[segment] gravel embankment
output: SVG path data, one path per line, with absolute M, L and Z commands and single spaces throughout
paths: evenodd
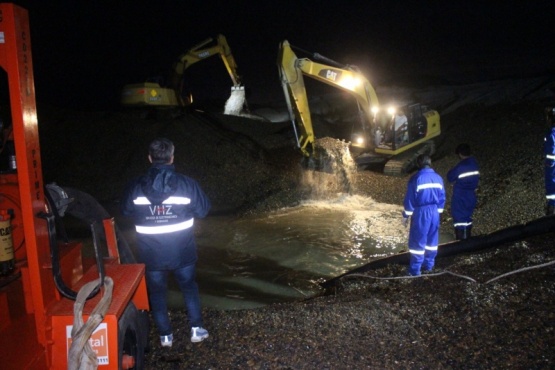
M 378 280 L 365 275 L 343 279 L 333 294 L 295 303 L 271 305 L 261 309 L 229 311 L 205 310 L 203 315 L 211 337 L 199 344 L 190 344 L 185 312 L 171 312 L 176 329 L 174 346 L 170 351 L 160 348 L 156 331 L 151 329 L 151 350 L 146 357 L 147 369 L 535 369 L 553 368 L 555 361 L 555 271 L 552 266 L 532 269 L 487 283 L 493 277 L 525 267 L 535 266 L 555 260 L 554 233 L 494 247 L 481 252 L 437 259 L 437 275 L 406 279 Z M 215 115 L 189 115 L 170 121 L 156 120 L 145 123 L 128 114 L 79 116 L 58 113 L 58 117 L 41 120 L 41 137 L 52 161 L 45 160 L 45 174 L 62 184 L 87 191 L 108 205 L 117 200 L 125 181 L 146 169 L 145 145 L 155 136 L 170 136 L 177 144 L 176 161 L 178 169 L 198 179 L 214 202 L 214 212 L 261 211 L 294 204 L 307 192 L 298 185 L 299 169 L 288 124 L 278 125 Z M 491 106 L 467 106 L 442 117 L 442 132 L 433 166 L 443 176 L 458 161 L 453 153 L 455 146 L 463 141 L 470 143 L 481 166 L 481 182 L 473 234 L 482 235 L 543 216 L 544 204 L 542 161 L 541 155 L 544 131 L 543 109 L 549 102 L 540 101 Z M 402 204 L 407 178 L 392 178 L 368 170 L 356 175 L 356 192 L 386 203 Z M 371 273 L 375 276 L 396 277 L 404 275 L 405 266 L 390 266 Z M 442 220 L 442 230 L 449 231 L 451 227 L 448 204 Z M 58 165 L 63 158 L 71 158 L 78 168 Z M 83 130 L 95 140 L 82 140 Z M 58 145 L 60 136 L 65 138 L 64 145 Z M 447 271 L 461 275 L 439 274 Z
M 537 268 L 491 282 L 494 277 L 522 268 L 555 261 L 552 233 L 495 247 L 479 253 L 437 259 L 437 274 L 420 278 L 382 280 L 358 276 L 343 280 L 333 294 L 298 303 L 273 305 L 261 309 L 230 311 L 206 310 L 204 314 L 211 337 L 199 345 L 190 344 L 186 330 L 176 333 L 175 347 L 165 352 L 160 348 L 154 330 L 151 336 L 153 347 L 147 358 L 148 368 L 167 369 L 461 369 L 551 368 L 555 360 L 552 349 L 555 342 L 554 325 L 555 271 L 552 266 Z M 542 114 L 545 101 L 492 107 L 467 107 L 443 118 L 443 133 L 434 162 L 437 171 L 443 175 L 458 161 L 452 151 L 461 140 L 470 143 L 481 165 L 482 177 L 474 230 L 475 235 L 486 234 L 502 228 L 527 222 L 542 216 L 544 203 L 541 149 L 545 127 Z M 402 204 L 407 178 L 394 178 L 367 171 L 357 174 L 356 192 L 374 197 L 379 202 Z M 405 266 L 391 266 L 374 272 L 372 276 L 395 277 L 404 276 Z M 281 197 L 282 189 L 257 206 L 263 209 L 270 203 L 287 203 L 291 198 Z M 172 313 L 172 320 L 186 328 L 186 315 L 182 311 Z M 441 224 L 444 231 L 451 228 L 448 205 Z

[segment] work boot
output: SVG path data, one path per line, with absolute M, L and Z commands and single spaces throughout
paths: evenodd
M 465 239 L 469 239 L 471 236 L 471 234 L 472 226 L 468 226 L 466 229 Z
M 464 240 L 468 239 L 471 235 L 471 226 L 469 226 L 465 228 L 456 228 L 455 231 L 455 236 L 456 240 Z

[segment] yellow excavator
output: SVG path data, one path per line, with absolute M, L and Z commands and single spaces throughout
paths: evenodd
M 390 107 L 386 109 L 380 106 L 375 89 L 356 66 L 341 64 L 317 53 L 309 53 L 302 49 L 293 46 L 286 40 L 279 44 L 278 67 L 286 101 L 299 148 L 306 157 L 313 157 L 320 148 L 314 133 L 310 108 L 303 76 L 309 77 L 339 89 L 354 96 L 359 110 L 360 124 L 354 127 L 348 142 L 351 155 L 359 168 L 365 168 L 374 163 L 385 163 L 383 171 L 389 175 L 401 175 L 409 172 L 414 168 L 416 157 L 421 154 L 433 155 L 435 148 L 432 139 L 440 135 L 440 118 L 438 112 L 418 103 L 410 104 L 400 107 Z M 310 54 L 315 61 L 307 58 L 298 58 L 293 50 Z
M 241 101 L 244 105 L 245 97 L 245 92 L 237 71 L 237 65 L 231 51 L 231 50 L 224 35 L 218 34 L 216 40 L 209 38 L 196 45 L 180 56 L 173 66 L 167 85 L 163 86 L 160 76 L 142 83 L 130 84 L 124 86 L 122 91 L 121 100 L 121 104 L 125 106 L 140 106 L 167 108 L 176 107 L 183 107 L 191 105 L 193 101 L 192 95 L 182 96 L 183 90 L 183 77 L 185 70 L 194 64 L 216 55 L 220 56 L 228 72 L 233 83 L 231 90 L 231 97 Z

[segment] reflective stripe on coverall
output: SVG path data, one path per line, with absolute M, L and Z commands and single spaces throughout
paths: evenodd
M 443 179 L 432 168 L 424 168 L 413 175 L 409 181 L 404 202 L 404 217 L 412 216 L 411 221 L 408 245 L 411 257 L 410 259 L 409 274 L 415 276 L 420 275 L 421 266 L 424 270 L 431 270 L 434 265 L 438 247 L 439 231 L 440 219 L 439 214 L 443 212 L 445 203 L 445 193 Z

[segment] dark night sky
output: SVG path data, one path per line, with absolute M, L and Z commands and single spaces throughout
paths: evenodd
M 278 44 L 286 39 L 294 45 L 344 63 L 356 64 L 375 85 L 392 81 L 407 82 L 415 77 L 463 82 L 482 79 L 555 72 L 555 1 L 549 1 L 434 1 L 348 0 L 218 1 L 176 0 L 138 1 L 22 0 L 13 2 L 28 9 L 31 23 L 31 36 L 37 101 L 64 107 L 102 109 L 118 106 L 120 89 L 125 83 L 142 82 L 147 77 L 169 69 L 178 55 L 201 41 L 220 33 L 226 35 L 245 85 L 249 90 L 249 101 L 282 100 L 281 91 L 276 63 Z M 218 57 L 193 65 L 186 73 L 193 86 L 198 85 L 199 92 L 228 95 L 231 82 Z

